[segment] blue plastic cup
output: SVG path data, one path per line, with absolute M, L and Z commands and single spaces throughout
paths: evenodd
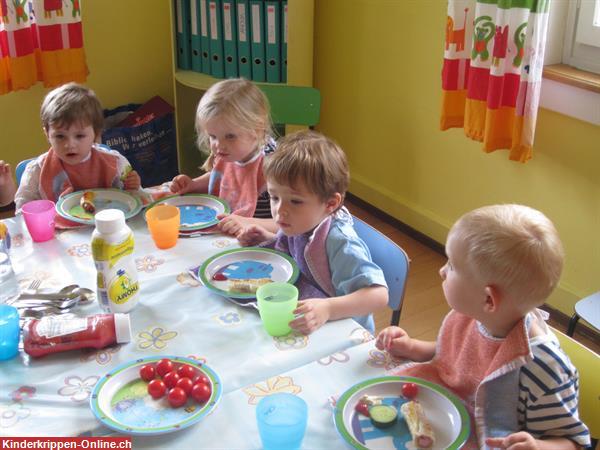
M 306 430 L 308 411 L 306 402 L 302 399 L 294 395 L 286 393 L 278 393 L 264 397 L 258 404 L 256 410 L 256 415 L 259 433 L 263 446 L 264 450 L 299 450 Z
M 0 360 L 7 360 L 12 358 L 18 354 L 18 347 L 20 335 L 19 318 L 17 309 L 9 305 L 1 304 L 0 307 Z

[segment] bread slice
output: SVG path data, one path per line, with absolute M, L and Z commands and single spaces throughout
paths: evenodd
M 260 286 L 272 282 L 271 278 L 260 278 L 256 279 L 230 279 L 229 282 L 228 291 L 234 293 L 249 293 L 254 294 Z

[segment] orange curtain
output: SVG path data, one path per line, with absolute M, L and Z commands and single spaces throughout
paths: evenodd
M 80 0 L 0 0 L 0 94 L 28 88 L 40 80 L 47 87 L 53 87 L 70 81 L 85 82 L 88 72 L 83 45 Z
M 541 84 L 544 52 L 548 19 L 549 0 L 449 0 L 442 79 L 442 110 L 440 124 L 441 129 L 463 128 L 467 136 L 474 140 L 481 141 L 485 152 L 490 152 L 500 149 L 510 149 L 509 159 L 526 163 L 532 156 L 534 136 Z

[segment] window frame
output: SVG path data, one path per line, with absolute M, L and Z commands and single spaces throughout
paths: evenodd
M 593 26 L 594 16 L 594 12 L 600 10 L 600 0 L 577 0 L 568 2 L 568 11 L 565 28 L 562 58 L 562 62 L 582 70 L 600 74 L 600 27 Z M 597 45 L 592 43 L 597 41 Z

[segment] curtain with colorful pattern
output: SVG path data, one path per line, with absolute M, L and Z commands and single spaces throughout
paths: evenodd
M 465 134 L 472 139 L 483 142 L 483 151 L 490 152 L 500 149 L 510 149 L 510 160 L 525 162 L 531 158 L 542 77 L 543 62 L 550 0 L 449 0 L 442 79 L 442 110 L 440 124 L 441 129 L 464 128 Z
M 27 89 L 38 81 L 42 81 L 46 87 L 53 87 L 69 81 L 84 82 L 88 73 L 83 45 L 80 0 L 0 0 L 0 94 L 21 89 Z

